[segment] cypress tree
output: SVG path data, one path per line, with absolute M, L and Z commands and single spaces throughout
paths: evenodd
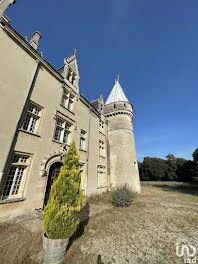
M 80 190 L 81 176 L 79 166 L 79 156 L 78 156 L 74 141 L 73 142 L 68 150 L 67 155 L 63 160 L 63 165 L 61 169 L 60 173 L 56 181 L 52 184 L 50 196 L 50 201 L 44 209 L 43 216 L 43 221 L 44 229 L 48 238 L 53 239 L 62 239 L 69 238 L 76 230 L 79 224 L 79 213 L 81 209 L 82 205 L 82 191 Z

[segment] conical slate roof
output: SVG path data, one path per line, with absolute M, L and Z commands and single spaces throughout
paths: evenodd
M 112 103 L 121 101 L 125 101 L 128 102 L 128 100 L 125 95 L 119 82 L 119 75 L 116 81 L 115 79 L 115 83 L 111 92 L 105 104 L 106 105 Z

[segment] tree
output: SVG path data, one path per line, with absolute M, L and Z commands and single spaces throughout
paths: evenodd
M 183 158 L 176 158 L 176 162 L 177 168 L 176 173 L 178 182 L 179 181 L 185 181 L 183 182 L 187 181 L 187 178 L 189 173 L 187 169 L 188 165 L 187 167 L 187 160 Z
M 192 170 L 192 182 L 197 183 L 198 183 L 198 148 L 196 148 L 192 154 L 193 158 L 193 162 L 191 172 Z
M 145 157 L 143 161 L 143 165 L 144 177 L 145 178 L 148 180 L 154 180 L 160 181 L 158 180 L 163 180 L 165 176 L 166 167 L 166 163 L 165 160 L 158 158 L 153 158 Z
M 144 163 L 142 162 L 138 162 L 138 164 L 140 179 L 142 181 L 149 181 L 150 180 L 148 175 L 149 174 L 145 173 L 144 167 Z
M 196 148 L 192 154 L 193 158 L 194 163 L 195 162 L 198 162 L 198 148 Z
M 81 176 L 79 168 L 79 157 L 74 142 L 72 142 L 67 154 L 64 158 L 60 173 L 57 179 L 53 184 L 51 188 L 50 201 L 44 209 L 43 216 L 43 221 L 44 229 L 48 238 L 53 239 L 62 239 L 69 238 L 76 230 L 79 224 L 79 213 L 81 209 L 82 205 L 82 191 L 80 190 Z
M 177 180 L 177 173 L 176 175 L 177 168 L 176 159 L 174 155 L 173 154 L 169 154 L 164 158 L 166 158 L 166 162 L 167 166 L 166 171 L 166 180 L 171 180 L 169 181 Z

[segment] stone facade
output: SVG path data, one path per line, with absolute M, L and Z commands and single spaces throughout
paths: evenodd
M 64 65 L 58 70 L 54 69 L 36 50 L 41 36 L 39 32 L 33 34 L 29 43 L 13 29 L 6 17 L 2 16 L 0 23 L 0 88 L 1 92 L 0 115 L 1 126 L 0 133 L 0 144 L 1 148 L 0 157 L 0 221 L 11 219 L 17 216 L 34 213 L 36 210 L 43 209 L 51 185 L 58 174 L 62 161 L 63 156 L 66 155 L 70 143 L 74 140 L 80 156 L 80 167 L 82 179 L 81 188 L 86 196 L 98 192 L 103 192 L 112 186 L 127 183 L 136 191 L 140 191 L 139 178 L 132 124 L 132 105 L 128 102 L 117 102 L 104 105 L 102 96 L 93 102 L 89 102 L 79 93 L 79 82 L 80 78 L 76 56 L 76 51 L 70 56 L 64 60 Z

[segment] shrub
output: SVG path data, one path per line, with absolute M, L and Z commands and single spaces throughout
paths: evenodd
M 80 189 L 81 176 L 79 168 L 79 157 L 76 150 L 75 143 L 73 142 L 70 147 L 68 151 L 67 156 L 64 158 L 60 173 L 56 181 L 52 184 L 50 196 L 50 201 L 44 209 L 43 216 L 43 221 L 44 229 L 48 238 L 53 239 L 62 239 L 69 238 L 76 230 L 79 224 L 79 213 L 81 209 L 82 205 L 82 192 Z
M 130 206 L 131 203 L 134 198 L 135 194 L 135 193 L 126 185 L 122 186 L 117 188 L 113 191 L 111 200 L 113 205 L 117 207 L 126 207 Z

